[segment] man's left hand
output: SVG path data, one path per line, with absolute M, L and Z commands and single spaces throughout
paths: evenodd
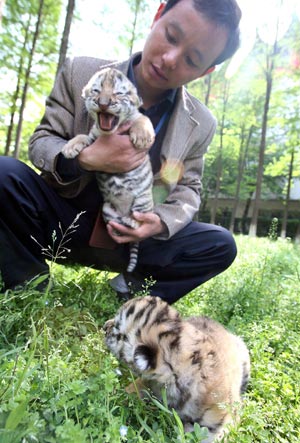
M 118 223 L 113 221 L 109 221 L 107 225 L 107 229 L 109 234 L 115 242 L 120 244 L 124 243 L 133 242 L 139 242 L 145 239 L 159 234 L 163 232 L 166 228 L 164 224 L 158 215 L 150 212 L 146 213 L 134 212 L 132 216 L 137 221 L 141 224 L 139 227 L 135 229 L 129 228 Z

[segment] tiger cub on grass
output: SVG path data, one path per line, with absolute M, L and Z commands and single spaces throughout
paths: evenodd
M 220 324 L 206 317 L 194 317 L 183 320 L 177 311 L 159 298 L 150 296 L 135 298 L 125 303 L 113 319 L 107 321 L 104 327 L 106 344 L 112 353 L 119 359 L 129 365 L 132 370 L 140 375 L 145 385 L 159 397 L 162 386 L 166 388 L 168 406 L 175 409 L 181 418 L 186 431 L 193 431 L 194 422 L 208 429 L 208 437 L 201 443 L 209 443 L 221 439 L 226 432 L 226 425 L 232 418 L 236 401 L 240 403 L 242 394 L 246 388 L 250 373 L 250 364 L 249 353 L 242 339 L 229 332 Z
M 95 74 L 84 88 L 82 94 L 88 112 L 94 120 L 94 125 L 88 135 L 80 134 L 71 139 L 62 149 L 63 155 L 67 158 L 74 158 L 86 147 L 92 143 L 101 135 L 111 134 L 117 130 L 120 125 L 126 122 L 132 122 L 129 132 L 130 140 L 137 149 L 147 149 L 154 143 L 155 133 L 150 119 L 140 113 L 138 109 L 141 104 L 136 88 L 122 72 L 114 68 L 104 68 Z M 144 212 L 152 211 L 153 207 L 152 189 L 153 175 L 149 156 L 147 155 L 143 163 L 135 169 L 128 172 L 111 174 L 102 172 L 96 172 L 97 182 L 104 200 L 103 209 L 103 218 L 106 223 L 112 220 L 131 228 L 136 228 L 140 225 L 132 216 L 133 211 Z M 136 266 L 138 254 L 138 244 L 134 243 L 130 247 L 130 258 L 127 271 L 132 272 Z

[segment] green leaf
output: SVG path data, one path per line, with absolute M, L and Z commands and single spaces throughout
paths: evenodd
M 21 441 L 22 433 L 18 431 L 6 430 L 1 430 L 0 428 L 0 443 L 18 443 Z
M 6 421 L 5 428 L 11 430 L 15 430 L 23 418 L 25 414 L 28 402 L 29 401 L 25 400 L 16 407 L 16 408 L 11 411 Z

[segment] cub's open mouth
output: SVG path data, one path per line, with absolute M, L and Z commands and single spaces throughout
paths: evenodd
M 102 131 L 113 131 L 116 126 L 118 125 L 119 119 L 118 117 L 109 113 L 101 112 L 98 113 L 98 118 L 99 126 Z

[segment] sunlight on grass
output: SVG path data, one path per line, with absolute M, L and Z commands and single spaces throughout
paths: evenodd
M 110 274 L 82 267 L 68 267 L 55 264 L 52 271 L 54 286 L 42 295 L 36 291 L 34 284 L 19 292 L 8 291 L 0 296 L 0 442 L 87 443 L 149 442 L 153 443 L 200 442 L 203 430 L 197 428 L 194 433 L 183 434 L 180 418 L 165 405 L 150 399 L 146 403 L 125 392 L 125 388 L 132 380 L 132 374 L 118 363 L 105 348 L 101 326 L 117 311 L 119 303 L 108 283 Z M 300 439 L 299 393 L 300 327 L 300 248 L 287 241 L 252 238 L 237 236 L 238 257 L 230 269 L 197 289 L 176 303 L 176 308 L 185 316 L 201 314 L 209 315 L 243 337 L 251 352 L 252 376 L 239 422 L 231 426 L 229 443 L 264 442 L 297 443 Z

